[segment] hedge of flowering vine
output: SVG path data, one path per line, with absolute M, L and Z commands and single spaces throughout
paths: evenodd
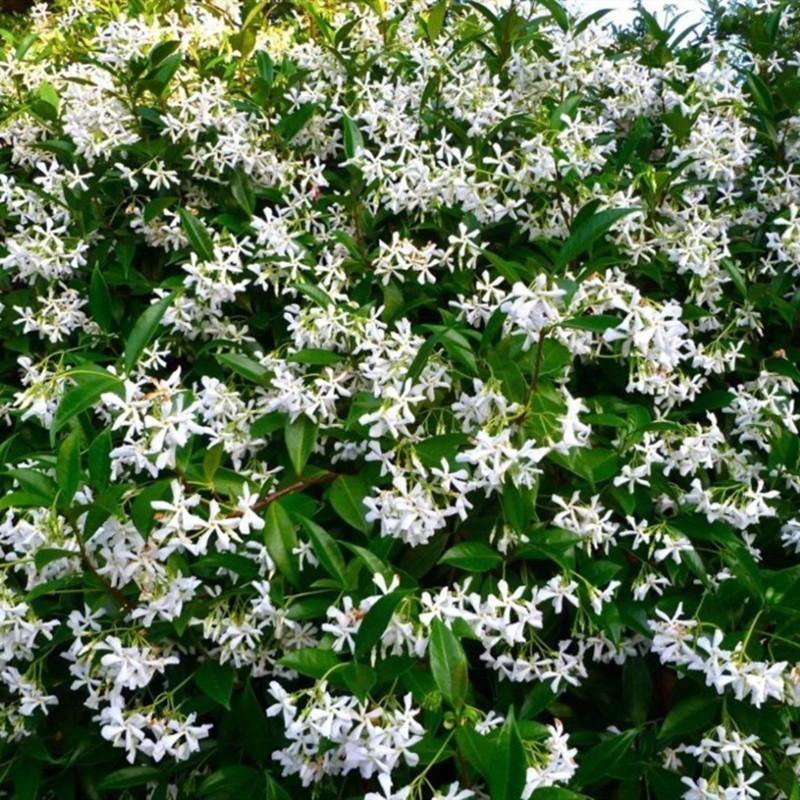
M 3 19 L 0 100 L 0 795 L 15 798 L 243 798 L 343 800 L 800 799 L 800 469 L 796 410 L 800 257 L 800 52 L 789 47 L 798 19 L 792 3 L 758 0 L 738 34 L 663 29 L 645 13 L 637 37 L 604 27 L 601 12 L 582 18 L 550 0 L 377 0 L 331 3 L 216 0 L 71 0 Z

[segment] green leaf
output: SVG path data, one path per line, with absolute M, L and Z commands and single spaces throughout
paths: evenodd
M 624 665 L 622 678 L 623 696 L 626 709 L 634 725 L 641 725 L 646 722 L 653 697 L 653 683 L 647 661 L 641 657 L 627 659 Z
M 488 780 L 491 800 L 519 800 L 525 787 L 527 766 L 527 759 L 521 737 L 515 719 L 513 707 L 510 707 L 504 723 L 497 738 L 489 771 Z
M 213 484 L 215 476 L 224 456 L 224 448 L 221 442 L 211 447 L 206 453 L 203 459 L 203 476 L 209 484 Z
M 448 6 L 448 0 L 442 0 L 433 7 L 429 13 L 427 21 L 427 31 L 430 42 L 434 43 L 439 36 L 443 28 L 445 18 Z
M 314 448 L 318 431 L 318 425 L 303 415 L 292 421 L 287 421 L 284 432 L 286 446 L 292 465 L 297 476 L 301 475 L 308 459 Z
M 48 82 L 43 82 L 39 87 L 38 94 L 39 100 L 49 106 L 52 110 L 53 118 L 57 118 L 59 107 L 59 97 L 57 92 L 53 85 Z
M 346 565 L 341 550 L 335 540 L 321 527 L 311 520 L 303 516 L 298 516 L 299 520 L 311 541 L 315 554 L 323 568 L 337 581 L 343 589 L 348 585 L 345 573 Z
M 346 686 L 361 702 L 365 702 L 369 692 L 377 682 L 378 677 L 377 671 L 368 665 L 357 662 L 351 662 L 342 667 L 336 674 L 338 679 L 342 680 Z
M 126 372 L 130 372 L 147 346 L 153 338 L 161 320 L 178 292 L 173 292 L 150 305 L 137 319 L 126 341 L 124 357 L 124 364 Z
M 250 431 L 251 437 L 258 438 L 273 433 L 284 428 L 286 423 L 287 415 L 281 412 L 273 412 L 258 418 L 251 426 Z
M 0 511 L 10 508 L 47 508 L 51 506 L 54 498 L 42 495 L 34 492 L 15 491 L 5 493 L 0 500 Z
M 113 772 L 101 779 L 97 785 L 98 789 L 106 791 L 125 789 L 140 786 L 158 781 L 164 777 L 164 773 L 158 768 L 147 766 L 134 766 L 120 769 Z
M 277 125 L 276 129 L 282 136 L 285 142 L 290 142 L 313 116 L 318 108 L 315 103 L 307 103 L 295 111 L 284 116 Z
M 177 52 L 180 47 L 180 41 L 176 40 L 167 40 L 158 44 L 153 47 L 148 55 L 148 61 L 151 68 L 155 68 L 159 66 L 170 56 Z
M 344 358 L 341 354 L 328 350 L 317 348 L 306 348 L 293 354 L 287 355 L 286 360 L 288 362 L 321 366 L 334 364 L 343 362 Z
M 549 10 L 554 20 L 561 29 L 561 30 L 566 32 L 569 28 L 569 19 L 565 10 L 557 0 L 538 0 L 543 6 Z
M 720 705 L 720 699 L 717 695 L 705 694 L 695 694 L 679 702 L 671 709 L 663 723 L 658 735 L 659 740 L 665 741 L 709 727 L 716 718 Z
M 138 531 L 145 537 L 155 526 L 154 512 L 151 505 L 153 501 L 164 499 L 170 488 L 170 480 L 162 479 L 146 487 L 137 495 L 130 508 L 130 517 Z
M 357 125 L 346 113 L 343 117 L 343 124 L 344 146 L 345 155 L 348 160 L 353 159 L 364 147 L 362 135 Z
M 108 333 L 111 327 L 112 320 L 111 309 L 111 299 L 108 287 L 99 266 L 95 266 L 92 273 L 89 290 L 89 307 L 92 317 L 104 332 Z
M 634 729 L 610 737 L 601 742 L 586 753 L 579 759 L 579 767 L 573 780 L 576 787 L 582 788 L 604 778 L 615 765 L 620 762 L 631 747 L 639 731 Z
M 526 535 L 534 512 L 532 494 L 530 490 L 523 487 L 518 487 L 507 477 L 503 484 L 501 499 L 504 520 L 517 534 Z
M 299 292 L 310 299 L 322 308 L 330 308 L 332 304 L 332 300 L 324 290 L 318 286 L 307 283 L 297 282 L 289 285 L 290 288 Z
M 497 551 L 485 544 L 477 542 L 462 542 L 448 549 L 438 563 L 446 564 L 469 572 L 488 572 L 502 564 L 503 558 Z
M 267 368 L 251 358 L 242 354 L 236 353 L 217 353 L 215 357 L 218 361 L 231 369 L 238 374 L 255 383 L 262 384 L 265 382 L 269 374 Z
M 121 381 L 116 375 L 95 367 L 79 367 L 70 371 L 69 376 L 74 378 L 79 383 L 65 392 L 55 413 L 51 430 L 51 438 L 54 442 L 54 434 L 66 426 L 74 417 L 95 405 L 102 395 L 107 392 L 113 392 L 121 386 Z
M 42 548 L 37 550 L 34 559 L 34 563 L 37 570 L 41 570 L 50 563 L 66 558 L 76 558 L 79 554 L 73 551 L 57 548 Z
M 257 697 L 248 679 L 243 690 L 236 697 L 233 704 L 233 713 L 235 728 L 244 751 L 258 766 L 265 767 L 270 761 L 270 754 L 273 750 L 274 740 L 270 733 L 270 729 L 262 702 Z
M 274 77 L 274 65 L 269 53 L 265 50 L 261 50 L 256 53 L 256 66 L 259 77 L 268 85 L 272 84 Z
M 557 269 L 563 268 L 591 247 L 593 243 L 605 234 L 617 221 L 630 214 L 642 210 L 638 208 L 623 208 L 621 209 L 606 209 L 581 220 L 580 212 L 576 220 L 576 225 L 557 255 L 554 264 Z
M 354 528 L 368 534 L 372 526 L 365 518 L 367 509 L 364 504 L 364 500 L 368 493 L 367 485 L 360 475 L 342 476 L 333 481 L 329 493 L 329 499 L 333 508 L 340 517 Z
M 466 699 L 468 688 L 468 672 L 466 656 L 460 642 L 453 632 L 440 619 L 434 619 L 432 625 L 429 646 L 429 655 L 431 671 L 435 682 L 443 697 L 456 711 L 460 710 Z
M 747 288 L 745 279 L 736 263 L 730 259 L 724 257 L 721 261 L 724 270 L 727 272 L 740 295 L 745 299 L 747 299 Z
M 478 733 L 473 729 L 465 726 L 461 726 L 455 729 L 455 737 L 458 748 L 461 754 L 472 767 L 484 778 L 488 778 L 492 762 L 492 743 L 484 736 Z
M 241 167 L 234 170 L 231 180 L 231 191 L 234 199 L 243 211 L 247 214 L 248 218 L 254 214 L 256 206 L 256 201 L 255 194 L 252 182 L 250 178 Z
M 198 687 L 209 697 L 224 707 L 229 710 L 235 677 L 235 671 L 230 664 L 221 664 L 212 660 L 207 660 L 201 664 L 194 674 L 194 680 Z
M 210 261 L 214 259 L 214 249 L 212 239 L 203 223 L 185 208 L 180 208 L 178 211 L 183 229 L 186 234 L 192 248 L 197 254 L 202 261 Z
M 318 680 L 322 678 L 333 669 L 337 668 L 342 663 L 333 651 L 320 648 L 303 648 L 291 651 L 278 660 L 279 665 Z
M 264 773 L 266 784 L 266 793 L 265 800 L 291 800 L 290 796 L 284 788 L 267 772 Z
M 252 767 L 236 765 L 228 765 L 212 773 L 205 778 L 197 789 L 197 796 L 202 797 L 210 795 L 220 796 L 219 793 L 228 790 L 223 796 L 230 798 L 242 796 L 248 796 L 242 793 L 248 788 L 263 785 L 263 778 L 260 771 Z
M 355 655 L 359 657 L 369 653 L 380 641 L 383 634 L 386 630 L 399 603 L 407 594 L 403 591 L 395 591 L 387 594 L 376 601 L 362 620 L 355 638 Z
M 532 796 L 532 800 L 592 800 L 586 795 L 577 793 L 565 788 L 553 786 L 551 787 L 545 787 L 535 790 Z
M 59 502 L 61 506 L 69 505 L 79 485 L 81 468 L 80 459 L 80 430 L 75 429 L 66 438 L 59 449 L 56 465 L 56 477 L 59 488 Z
M 363 547 L 344 541 L 340 543 L 358 558 L 367 568 L 371 575 L 380 574 L 389 582 L 392 578 L 392 571 L 388 565 L 375 554 Z
M 561 327 L 601 333 L 606 330 L 618 327 L 621 322 L 620 318 L 613 315 L 607 315 L 599 314 L 586 316 L 570 318 L 559 323 Z
M 775 115 L 775 108 L 773 100 L 768 87 L 755 73 L 748 71 L 745 74 L 746 85 L 756 108 L 762 117 L 768 120 L 774 119 Z
M 268 507 L 265 517 L 264 540 L 267 551 L 280 572 L 296 587 L 300 587 L 300 579 L 297 558 L 293 551 L 298 545 L 293 524 L 287 513 L 278 502 L 273 502 Z

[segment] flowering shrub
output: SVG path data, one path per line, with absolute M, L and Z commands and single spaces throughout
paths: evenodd
M 797 381 L 800 242 L 800 54 L 785 45 L 796 20 L 790 4 L 759 0 L 739 34 L 694 39 L 643 15 L 639 38 L 610 31 L 598 13 L 580 20 L 552 0 L 379 0 L 327 4 L 181 0 L 75 0 L 7 19 L 0 73 L 0 285 L 2 289 L 0 382 L 0 785 L 14 798 L 320 798 L 492 800 L 800 798 L 800 540 Z

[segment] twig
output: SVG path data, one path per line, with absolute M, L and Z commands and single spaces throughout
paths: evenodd
M 252 511 L 258 511 L 263 509 L 285 496 L 312 486 L 325 483 L 339 477 L 339 473 L 335 472 L 329 472 L 304 480 L 298 481 L 268 495 L 263 499 L 257 502 L 248 509 Z M 226 516 L 227 518 L 238 517 L 242 516 L 244 512 L 240 510 L 235 510 L 230 512 Z

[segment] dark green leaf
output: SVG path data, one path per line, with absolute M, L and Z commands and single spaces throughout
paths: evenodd
M 59 487 L 59 503 L 63 506 L 69 505 L 79 485 L 81 469 L 80 458 L 80 431 L 77 429 L 72 431 L 62 443 L 59 449 L 56 466 L 56 477 Z
M 315 553 L 322 567 L 344 588 L 347 584 L 345 573 L 346 565 L 341 550 L 335 540 L 324 529 L 308 518 L 300 516 L 299 520 L 311 541 Z
M 197 254 L 201 261 L 212 261 L 214 258 L 214 249 L 212 239 L 203 223 L 199 219 L 184 208 L 180 208 L 178 211 L 183 229 L 186 234 L 192 248 Z
M 278 502 L 273 502 L 268 507 L 265 517 L 264 540 L 267 551 L 280 572 L 297 588 L 300 584 L 300 579 L 297 558 L 293 551 L 297 546 L 297 540 L 293 524 L 287 513 Z
M 612 328 L 616 328 L 621 322 L 621 318 L 611 315 L 605 315 L 600 314 L 570 318 L 559 323 L 561 327 L 596 332 L 600 333 Z
M 333 651 L 319 648 L 303 648 L 291 651 L 279 659 L 278 663 L 282 666 L 312 678 L 319 680 L 342 663 Z
M 716 718 L 720 705 L 721 699 L 717 696 L 703 693 L 693 695 L 681 701 L 671 709 L 663 723 L 659 732 L 659 739 L 665 741 L 709 727 Z
M 502 564 L 503 558 L 497 551 L 485 544 L 478 542 L 462 542 L 448 549 L 441 558 L 440 562 L 469 572 L 488 572 Z
M 429 646 L 429 655 L 431 671 L 437 687 L 446 701 L 456 710 L 460 710 L 466 699 L 468 688 L 468 672 L 466 656 L 460 642 L 453 632 L 440 619 L 434 619 L 432 625 Z
M 625 755 L 631 747 L 638 733 L 636 728 L 619 734 L 613 735 L 601 742 L 579 758 L 579 768 L 573 780 L 576 787 L 582 788 L 606 777 L 608 773 Z
M 228 664 L 221 664 L 212 660 L 206 660 L 198 667 L 194 674 L 194 679 L 199 688 L 209 697 L 227 709 L 230 709 L 230 702 L 232 694 L 235 676 L 235 670 Z
M 255 192 L 250 177 L 244 172 L 242 168 L 237 168 L 233 173 L 231 180 L 231 191 L 234 198 L 242 210 L 250 217 L 254 214 L 256 206 Z
M 247 787 L 260 785 L 264 782 L 261 773 L 253 767 L 234 765 L 228 765 L 212 773 L 205 778 L 197 789 L 197 797 L 204 797 L 210 795 L 218 795 L 221 791 L 230 790 L 223 797 L 232 798 L 239 796 Z
M 154 337 L 161 320 L 174 299 L 177 293 L 173 293 L 160 299 L 148 307 L 137 319 L 126 341 L 124 357 L 124 364 L 126 372 L 130 372 L 145 349 Z
M 307 417 L 303 415 L 292 421 L 287 421 L 285 429 L 285 443 L 292 465 L 297 476 L 301 475 L 308 459 L 314 448 L 319 427 Z
M 62 398 L 56 411 L 51 429 L 51 436 L 59 431 L 71 420 L 79 414 L 95 405 L 103 393 L 116 391 L 121 385 L 121 381 L 116 375 L 95 367 L 81 367 L 70 370 L 70 374 L 79 384 L 67 390 Z
M 623 208 L 621 209 L 606 209 L 580 221 L 571 232 L 569 237 L 560 250 L 553 265 L 557 268 L 563 268 L 591 247 L 593 243 L 601 237 L 620 219 L 630 214 L 642 210 L 638 208 Z
M 91 278 L 89 290 L 89 306 L 90 312 L 93 318 L 104 332 L 108 333 L 111 328 L 112 319 L 111 308 L 111 299 L 108 287 L 99 266 L 95 266 Z
M 343 115 L 344 148 L 346 158 L 349 160 L 355 157 L 363 147 L 363 139 L 360 131 L 356 123 L 348 115 Z
M 386 630 L 397 607 L 401 600 L 406 596 L 406 592 L 396 591 L 385 595 L 376 601 L 361 621 L 355 640 L 355 655 L 359 657 L 369 653 L 380 641 L 383 634 Z
M 527 760 L 522 740 L 515 719 L 513 707 L 510 707 L 504 723 L 497 738 L 489 770 L 488 781 L 491 800 L 518 800 L 522 795 L 526 780 Z
M 355 528 L 365 533 L 369 532 L 372 526 L 365 518 L 367 509 L 364 504 L 364 500 L 368 493 L 367 485 L 360 475 L 340 476 L 332 483 L 329 494 L 331 504 L 338 515 L 349 524 Z
M 269 374 L 268 370 L 254 359 L 239 353 L 218 353 L 215 358 L 221 363 L 233 370 L 233 371 L 249 380 L 259 384 L 263 384 L 267 378 Z
M 113 772 L 102 778 L 98 784 L 98 788 L 105 791 L 109 791 L 125 789 L 140 786 L 157 781 L 164 777 L 164 773 L 157 768 L 148 766 L 133 766 L 120 769 Z

